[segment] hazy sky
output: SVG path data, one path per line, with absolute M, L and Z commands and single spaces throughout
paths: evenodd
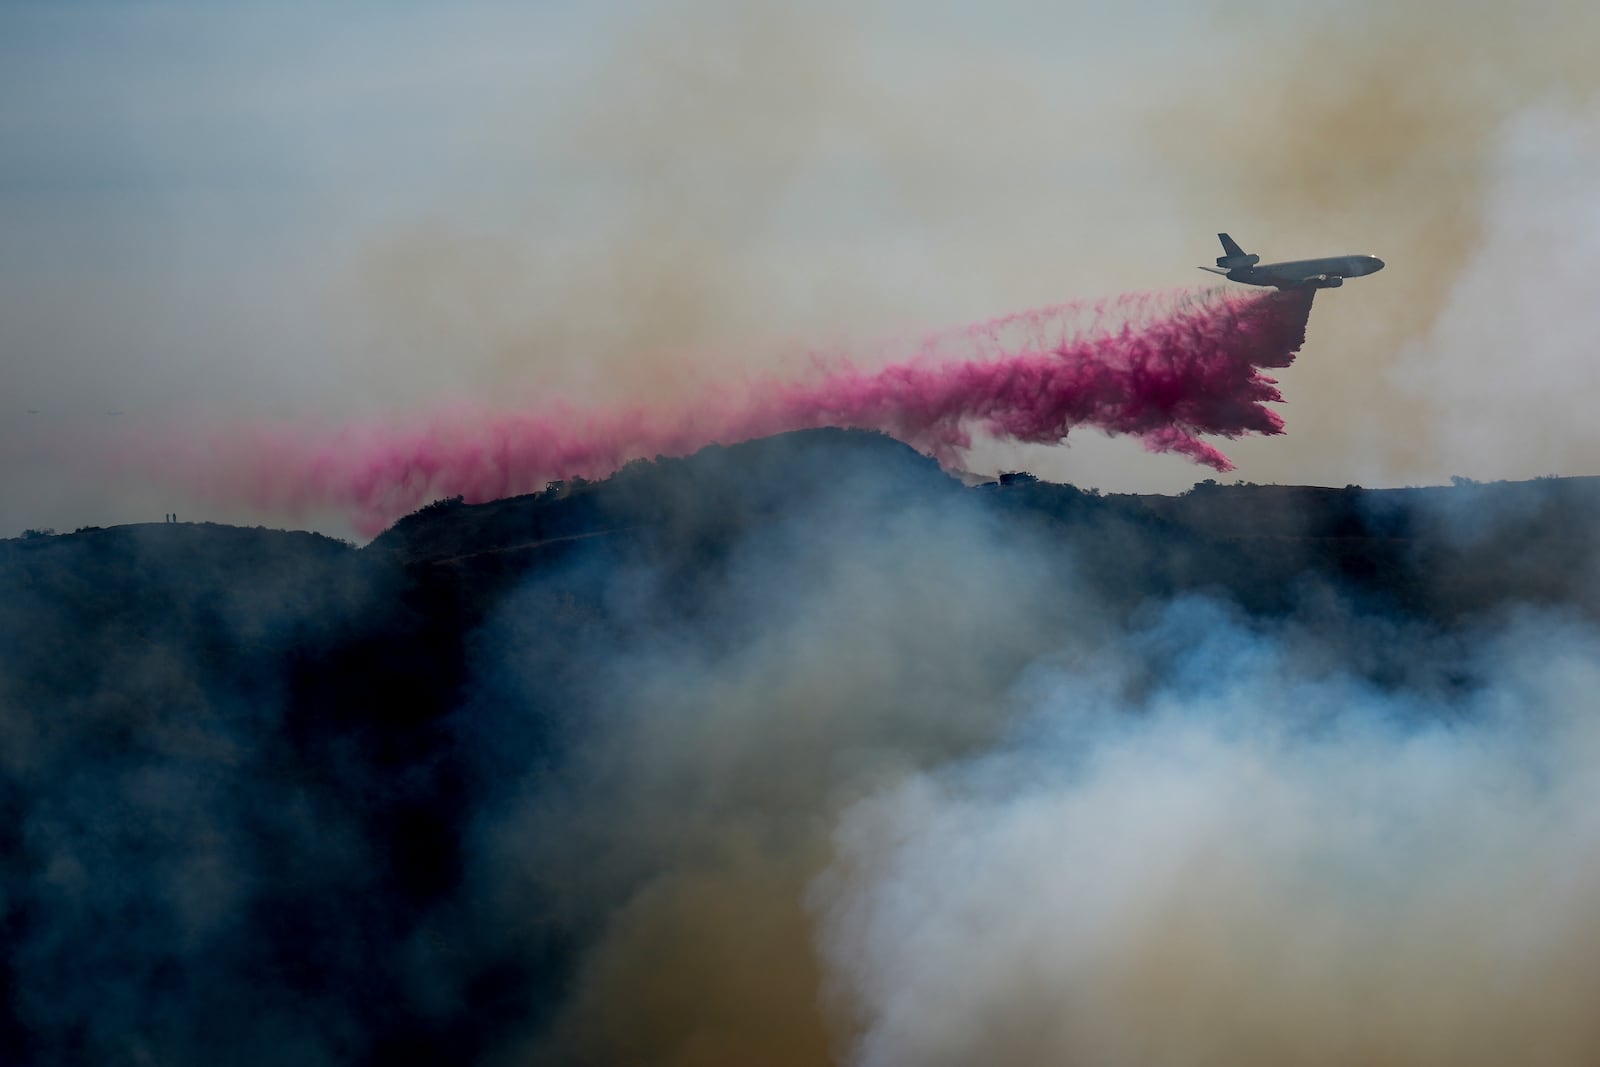
M 787 6 L 731 3 L 179 3 L 0 3 L 0 533 L 180 516 L 341 527 L 338 516 L 249 516 L 107 459 L 124 436 L 261 421 L 321 427 L 349 417 L 408 417 L 460 403 L 517 405 L 683 395 L 731 375 L 785 375 L 799 347 L 944 326 L 1028 307 L 1131 290 L 1203 285 L 1219 228 L 1268 258 L 1370 251 L 1389 261 L 1383 274 L 1319 295 L 1302 360 L 1282 375 L 1288 436 L 1230 446 L 1245 480 L 1372 485 L 1594 472 L 1590 404 L 1600 380 L 1589 346 L 1600 316 L 1586 290 L 1600 267 L 1600 125 L 1584 115 L 1600 79 L 1584 50 L 1600 26 L 1590 4 L 1273 4 L 823 3 Z M 1211 472 L 1085 432 L 1066 449 L 980 449 L 972 466 L 1015 467 L 1103 489 L 1181 489 Z

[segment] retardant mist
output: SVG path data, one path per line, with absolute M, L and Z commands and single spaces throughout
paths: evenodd
M 872 371 L 820 358 L 809 380 L 728 385 L 683 403 L 580 409 L 557 403 L 525 412 L 474 410 L 446 413 L 419 425 L 366 425 L 326 431 L 306 427 L 248 426 L 143 439 L 134 453 L 188 490 L 273 513 L 296 515 L 329 508 L 347 511 L 360 531 L 370 535 L 427 499 L 458 494 L 473 503 L 537 489 L 554 479 L 604 477 L 633 459 L 687 454 L 707 444 L 735 442 L 792 430 L 829 426 L 882 430 L 956 468 L 976 432 L 1007 443 L 1060 443 L 1077 427 L 1137 437 L 1149 451 L 1178 453 L 1217 470 L 1231 470 L 1230 461 L 1201 435 L 1278 434 L 1284 422 L 1264 405 L 1282 398 L 1263 368 L 1287 366 L 1303 342 L 1314 291 L 1252 292 L 1216 290 L 1133 295 L 1097 303 L 1065 304 L 933 334 L 914 347 L 914 355 Z

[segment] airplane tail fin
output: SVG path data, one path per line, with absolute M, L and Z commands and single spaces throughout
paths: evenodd
M 1197 269 L 1199 269 L 1221 275 L 1226 275 L 1230 272 L 1228 269 L 1220 267 L 1214 267 L 1202 266 Z
M 1216 259 L 1217 268 L 1225 268 L 1250 267 L 1259 262 L 1259 255 L 1245 253 L 1239 245 L 1226 233 L 1218 233 L 1218 237 L 1226 254 Z

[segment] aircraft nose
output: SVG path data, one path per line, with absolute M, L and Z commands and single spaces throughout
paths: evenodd
M 1378 271 L 1382 269 L 1386 266 L 1385 262 L 1380 258 L 1375 256 L 1369 256 L 1370 264 L 1370 269 L 1369 273 Z

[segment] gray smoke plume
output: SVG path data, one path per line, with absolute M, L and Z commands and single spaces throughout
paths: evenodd
M 1600 665 L 1591 622 L 1559 609 L 1517 609 L 1446 628 L 1311 581 L 1291 593 L 1289 615 L 1247 615 L 1222 595 L 1162 596 L 1125 556 L 1126 577 L 1084 571 L 1060 547 L 993 522 L 972 496 L 881 503 L 890 485 L 859 473 L 796 488 L 804 519 L 752 534 L 716 565 L 716 582 L 689 595 L 670 569 L 630 568 L 611 584 L 606 617 L 630 622 L 589 631 L 571 659 L 545 649 L 540 620 L 592 611 L 559 582 L 529 586 L 481 637 L 484 690 L 460 719 L 489 789 L 472 850 L 473 885 L 519 953 L 546 951 L 555 930 L 570 938 L 573 981 L 530 1016 L 510 1062 L 810 1063 L 1165 1062 L 1575 1062 L 1600 1050 L 1587 1006 L 1596 936 L 1592 763 L 1600 737 L 1592 719 Z M 1486 536 L 1493 516 L 1439 513 L 1430 519 L 1462 545 Z M 533 711 L 550 701 L 595 711 L 552 732 Z
M 1399 638 L 1413 675 L 1400 685 L 1377 686 L 1315 646 L 1326 637 L 1298 626 L 1255 625 L 1204 599 L 1165 604 L 1085 666 L 1039 661 L 1019 678 L 1009 738 L 983 756 L 928 769 L 850 808 L 835 831 L 836 861 L 811 889 L 830 989 L 853 1024 L 850 1063 L 1329 1063 L 1459 1064 L 1588 1062 L 1600 1049 L 1591 1003 L 1600 933 L 1596 759 L 1600 754 L 1595 698 L 1600 672 L 1593 627 L 1559 615 L 1522 614 L 1461 642 L 1429 642 L 1350 615 L 1355 644 Z

